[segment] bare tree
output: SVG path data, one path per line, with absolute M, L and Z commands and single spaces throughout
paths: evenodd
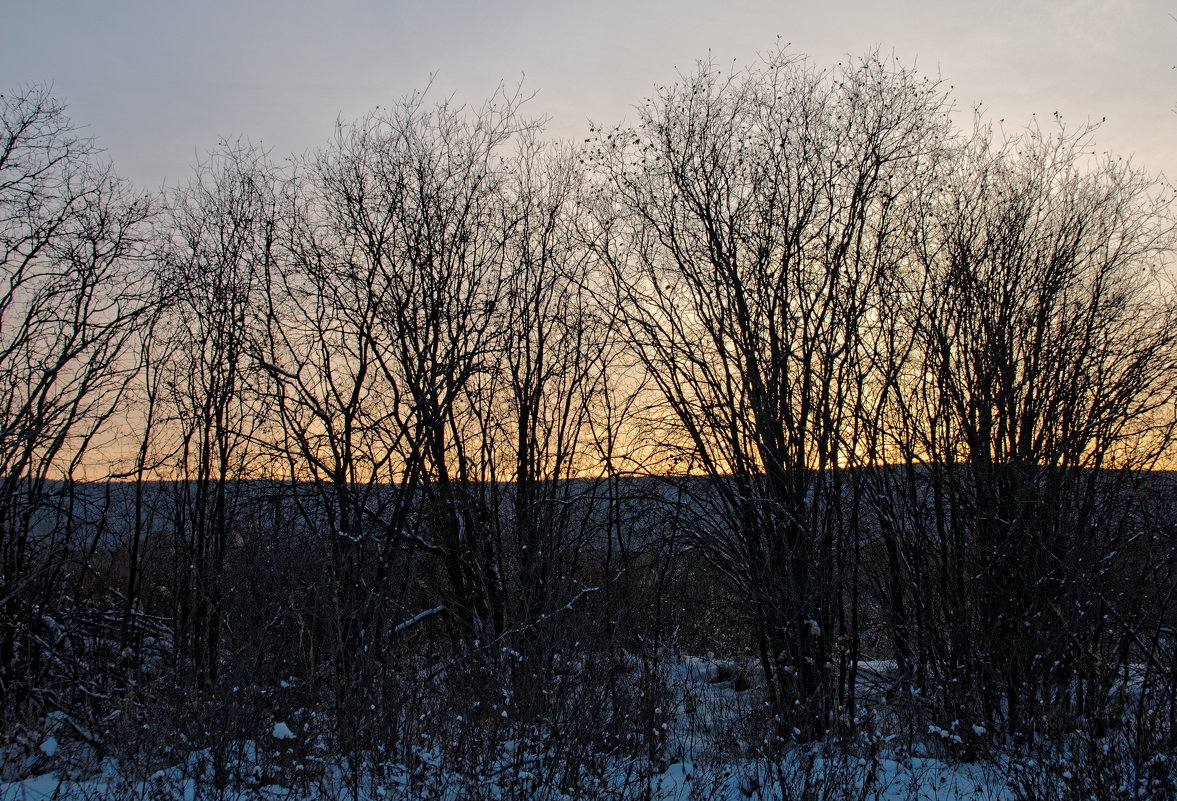
M 37 610 L 54 608 L 66 576 L 66 558 L 82 544 L 72 541 L 71 485 L 88 468 L 87 457 L 96 446 L 115 447 L 103 436 L 134 371 L 134 360 L 125 358 L 136 326 L 147 308 L 150 291 L 134 258 L 140 251 L 150 203 L 136 196 L 100 160 L 94 143 L 78 135 L 64 108 L 42 87 L 34 86 L 0 98 L 0 570 L 0 703 L 4 708 L 29 696 L 43 676 L 48 650 L 45 645 L 59 639 L 46 628 L 53 618 Z
M 984 125 L 960 149 L 949 170 L 920 196 L 907 297 L 901 308 L 913 338 L 897 393 L 897 434 L 909 462 L 923 465 L 909 473 L 911 525 L 891 546 L 916 590 L 936 598 L 918 614 L 926 659 L 953 700 L 943 714 L 977 716 L 1021 734 L 1066 711 L 1086 715 L 1086 703 L 1106 696 L 1109 667 L 1124 631 L 1108 621 L 1131 619 L 1129 597 L 1112 590 L 1117 554 L 1140 552 L 1130 543 L 1144 534 L 1132 486 L 1171 445 L 1177 384 L 1177 310 L 1163 272 L 1175 240 L 1171 205 L 1163 187 L 1122 161 L 1088 155 L 1090 132 L 1031 128 L 1017 136 L 997 137 Z
M 616 199 L 626 235 L 610 253 L 628 335 L 660 393 L 668 446 L 681 452 L 680 468 L 710 476 L 710 490 L 696 516 L 697 546 L 744 596 L 774 705 L 786 728 L 810 737 L 828 724 L 837 704 L 839 677 L 851 656 L 843 612 L 847 603 L 839 566 L 853 544 L 839 524 L 842 469 L 860 459 L 852 422 L 869 392 L 863 330 L 879 315 L 877 286 L 901 258 L 896 249 L 903 198 L 935 156 L 946 130 L 946 110 L 939 86 L 876 56 L 828 71 L 818 71 L 799 59 L 777 51 L 754 67 L 726 76 L 707 62 L 643 106 L 638 127 L 604 133 L 596 140 L 596 158 Z
M 431 602 L 468 638 L 484 637 L 503 626 L 503 601 L 494 540 L 486 536 L 489 514 L 476 482 L 482 430 L 468 400 L 486 384 L 500 330 L 507 232 L 503 227 L 504 145 L 526 125 L 518 118 L 518 96 L 500 96 L 480 109 L 467 110 L 445 103 L 430 108 L 415 94 L 390 110 L 340 128 L 333 143 L 315 155 L 298 181 L 289 252 L 270 318 L 268 369 L 275 380 L 293 476 L 312 479 L 329 494 L 323 507 L 338 568 L 338 588 L 359 597 L 338 598 L 336 609 L 376 612 L 392 561 L 409 552 L 437 571 L 438 583 L 423 582 Z M 365 613 L 344 625 L 343 641 L 353 643 L 360 633 L 394 635 L 391 623 L 380 627 Z
M 165 455 L 164 470 L 175 493 L 172 522 L 178 542 L 178 574 L 175 587 L 178 657 L 190 660 L 198 680 L 206 686 L 216 681 L 222 621 L 223 576 L 228 549 L 239 532 L 244 505 L 256 501 L 246 480 L 266 475 L 262 462 L 275 433 L 254 356 L 264 314 L 264 292 L 274 256 L 278 218 L 275 171 L 255 149 L 245 143 L 227 144 L 208 157 L 187 185 L 170 192 L 157 262 L 161 285 L 169 292 L 168 314 L 156 331 L 154 347 L 165 353 L 166 399 L 171 419 L 162 423 L 172 438 L 172 451 Z
M 592 449 L 589 419 L 600 403 L 612 334 L 596 310 L 589 292 L 592 266 L 580 227 L 583 178 L 572 150 L 542 145 L 529 135 L 508 167 L 510 178 L 503 195 L 503 228 L 508 232 L 506 264 L 502 281 L 501 322 L 487 381 L 470 397 L 471 408 L 479 415 L 480 436 L 486 455 L 478 476 L 497 496 L 495 518 L 505 524 L 503 566 L 512 584 L 511 620 L 514 625 L 536 620 L 567 600 L 569 581 L 593 534 L 592 482 L 575 478 L 598 475 L 597 455 Z

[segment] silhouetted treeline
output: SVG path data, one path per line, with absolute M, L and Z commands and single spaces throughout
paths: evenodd
M 1172 288 L 1173 189 L 1122 159 L 1091 154 L 1094 129 L 1034 125 L 1009 135 L 978 117 L 962 128 L 943 85 L 878 54 L 824 70 L 782 51 L 730 72 L 705 61 L 638 107 L 634 126 L 595 129 L 577 146 L 546 141 L 520 95 L 504 90 L 476 108 L 415 94 L 338 129 L 320 149 L 280 162 L 243 139 L 211 150 L 185 184 L 146 197 L 130 191 L 42 86 L 3 96 L 0 173 L 0 699 L 10 743 L 52 714 L 97 751 L 230 747 L 280 711 L 361 765 L 420 759 L 419 744 L 458 719 L 462 736 L 440 737 L 449 758 L 476 763 L 484 749 L 528 731 L 559 755 L 550 781 L 574 788 L 622 754 L 637 776 L 663 761 L 671 666 L 686 655 L 753 660 L 769 743 L 811 742 L 881 726 L 915 740 L 939 726 L 966 752 L 1130 731 L 1141 761 L 1174 745 L 1177 675 L 1172 624 L 1174 485 L 1170 473 L 1177 405 L 1177 299 Z M 860 695 L 865 662 L 889 664 L 886 719 Z

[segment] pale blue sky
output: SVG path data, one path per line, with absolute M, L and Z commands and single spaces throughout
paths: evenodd
M 966 109 L 978 100 L 1013 127 L 1057 111 L 1075 123 L 1107 116 L 1098 144 L 1177 178 L 1177 20 L 1177 0 L 993 0 L 986 2 L 847 0 L 821 8 L 815 0 L 711 0 L 603 0 L 569 3 L 535 0 L 392 1 L 216 0 L 184 4 L 162 0 L 9 0 L 0 29 L 0 90 L 31 82 L 51 82 L 77 122 L 86 124 L 122 173 L 146 188 L 183 180 L 198 154 L 226 136 L 246 135 L 273 148 L 276 155 L 302 151 L 327 139 L 337 115 L 348 119 L 424 86 L 435 72 L 434 92 L 477 104 L 503 79 L 539 92 L 529 110 L 551 117 L 550 132 L 567 137 L 584 136 L 589 118 L 611 124 L 633 116 L 631 106 L 709 51 L 718 61 L 748 61 L 781 38 L 822 65 L 879 46 L 954 85 L 957 104 Z

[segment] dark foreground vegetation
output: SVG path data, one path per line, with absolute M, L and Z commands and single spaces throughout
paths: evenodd
M 877 55 L 825 71 L 777 51 L 731 73 L 706 62 L 641 105 L 635 127 L 595 130 L 578 146 L 546 142 L 519 94 L 504 90 L 479 108 L 413 96 L 338 129 L 318 151 L 279 162 L 243 141 L 222 143 L 182 186 L 144 197 L 120 181 L 42 87 L 3 96 L 0 156 L 0 781 L 51 769 L 143 780 L 181 765 L 211 794 L 279 786 L 296 795 L 427 798 L 662 798 L 689 762 L 693 797 L 871 798 L 884 760 L 915 754 L 991 765 L 1015 798 L 1172 798 L 1177 743 L 1176 486 L 1169 472 L 1177 407 L 1177 303 L 1172 289 L 1173 189 L 1118 158 L 1092 155 L 1092 130 L 1036 125 L 1009 135 L 978 119 L 962 129 L 943 86 Z

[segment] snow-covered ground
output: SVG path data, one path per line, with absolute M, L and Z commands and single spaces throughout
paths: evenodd
M 844 744 L 792 750 L 776 760 L 747 752 L 744 729 L 758 702 L 755 671 L 749 666 L 703 658 L 685 658 L 669 670 L 669 684 L 675 691 L 656 762 L 617 756 L 596 778 L 596 798 L 659 801 L 734 801 L 780 799 L 806 801 L 1011 801 L 1014 797 L 996 770 L 979 764 L 952 763 L 921 748 L 898 747 L 884 735 Z M 549 799 L 553 801 L 585 801 L 583 785 L 572 794 L 545 783 L 545 766 L 558 757 L 533 745 L 508 740 L 498 744 L 496 754 L 479 769 L 450 764 L 423 746 L 414 770 L 387 763 L 376 772 L 350 770 L 346 757 L 330 760 L 310 781 L 282 784 L 267 767 L 276 755 L 295 744 L 301 733 L 285 720 L 275 720 L 262 727 L 270 733 L 266 741 L 237 742 L 231 750 L 235 763 L 213 771 L 213 754 L 199 750 L 147 775 L 124 769 L 111 757 L 87 768 L 69 764 L 56 737 L 47 737 L 22 766 L 4 765 L 6 775 L 22 774 L 22 778 L 0 783 L 0 801 L 132 799 L 328 799 L 344 801 L 499 799 Z M 864 684 L 886 674 L 888 664 L 863 664 Z M 218 786 L 215 775 L 236 777 L 224 786 Z
M 699 772 L 690 760 L 668 765 L 665 772 L 649 781 L 633 785 L 631 796 L 624 787 L 609 788 L 603 798 L 645 797 L 664 800 L 709 799 L 720 800 L 811 798 L 832 800 L 858 798 L 867 801 L 959 801 L 970 799 L 998 801 L 1011 798 L 1001 780 L 977 765 L 949 765 L 937 760 L 918 758 L 899 760 L 883 758 L 874 763 L 870 782 L 854 795 L 839 795 L 840 787 L 831 781 L 824 787 L 820 775 L 830 765 L 819 759 L 809 783 L 804 782 L 799 766 L 782 766 L 778 772 L 734 762 L 725 773 Z M 276 785 L 218 789 L 178 768 L 161 772 L 145 781 L 129 781 L 115 770 L 84 780 L 64 780 L 52 773 L 0 785 L 0 798 L 4 801 L 128 799 L 220 799 L 236 801 L 306 798 L 352 801 L 425 798 L 449 801 L 464 798 L 526 798 L 513 792 L 519 788 L 518 776 L 499 783 L 490 780 L 479 788 L 481 795 L 472 794 L 469 781 L 447 778 L 441 767 L 424 797 L 407 777 L 353 793 L 339 770 L 334 781 L 309 792 Z M 782 793 L 781 779 L 803 780 Z M 553 793 L 542 797 L 580 801 L 570 796 Z M 802 795 L 807 788 L 812 795 Z

